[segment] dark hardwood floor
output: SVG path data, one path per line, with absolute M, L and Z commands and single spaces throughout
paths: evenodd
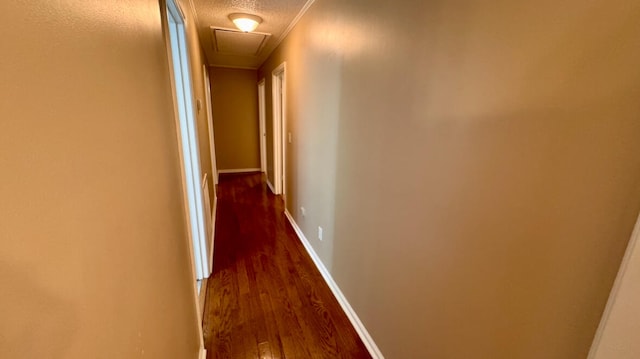
M 204 333 L 208 359 L 227 358 L 265 358 L 371 358 L 369 354 L 283 214 L 283 204 L 280 198 L 270 194 L 261 174 L 221 175 L 218 190 L 218 201 L 213 274 L 208 282 L 208 290 L 204 318 Z

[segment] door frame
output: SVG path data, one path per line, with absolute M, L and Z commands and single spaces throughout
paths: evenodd
M 174 105 L 177 111 L 177 132 L 183 172 L 183 185 L 186 196 L 185 201 L 191 241 L 193 245 L 194 265 L 197 280 L 206 278 L 208 266 L 207 262 L 205 226 L 203 197 L 201 183 L 201 173 L 196 118 L 196 111 L 193 93 L 193 78 L 191 73 L 186 33 L 184 13 L 175 0 L 167 0 L 167 12 L 170 64 L 170 71 L 173 82 Z
M 260 150 L 260 154 L 261 172 L 266 173 L 267 171 L 267 164 L 266 141 L 266 107 L 265 109 L 266 101 L 266 82 L 264 78 L 258 82 L 258 95 L 259 117 L 259 122 Z
M 283 62 L 272 71 L 272 97 L 273 105 L 274 155 L 274 170 L 275 190 L 275 194 L 281 194 L 286 200 L 286 146 L 285 144 L 287 116 L 286 111 L 287 106 L 286 95 L 286 62 Z M 279 97 L 283 100 L 278 101 Z
M 211 233 L 207 233 L 208 238 L 210 245 L 208 249 L 208 277 L 210 276 L 213 270 L 213 258 L 215 234 L 217 203 L 217 199 L 216 186 L 219 180 L 218 175 L 215 146 L 212 107 L 212 102 L 210 76 L 208 68 L 206 64 L 203 64 L 203 76 L 204 78 L 206 111 L 208 128 L 209 142 L 211 161 L 211 177 L 213 182 L 212 185 L 213 192 L 212 193 L 213 198 L 211 202 L 212 206 L 211 211 Z
M 205 87 L 206 107 L 208 124 L 211 162 L 212 170 L 213 184 L 216 185 L 218 184 L 218 176 L 216 156 L 215 149 L 215 140 L 213 123 L 212 104 L 211 86 L 209 70 L 206 64 L 203 64 L 203 74 Z M 215 195 L 215 189 L 214 192 Z

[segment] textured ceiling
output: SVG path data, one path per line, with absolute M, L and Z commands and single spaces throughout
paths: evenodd
M 290 29 L 290 25 L 298 20 L 298 15 L 304 12 L 314 0 L 193 0 L 198 20 L 199 34 L 207 60 L 211 66 L 220 66 L 246 68 L 258 68 L 264 61 Z M 251 14 L 260 16 L 263 20 L 256 30 L 258 32 L 272 35 L 267 37 L 257 53 L 246 50 L 246 46 L 251 40 L 243 41 L 242 36 L 250 37 L 252 35 L 240 33 L 228 38 L 232 42 L 225 45 L 225 51 L 219 51 L 212 28 L 219 28 L 233 30 L 237 30 L 227 15 L 238 12 Z

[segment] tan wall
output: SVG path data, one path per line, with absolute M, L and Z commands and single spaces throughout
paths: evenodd
M 212 96 L 213 118 L 215 133 L 216 159 L 219 170 L 237 169 L 260 168 L 258 107 L 256 70 L 233 69 L 212 67 L 210 71 Z
M 271 137 L 271 70 L 287 60 L 289 102 L 287 112 L 293 139 L 288 150 L 287 206 L 387 358 L 577 358 L 585 359 L 640 206 L 640 92 L 639 3 L 632 0 L 562 1 L 414 2 L 405 6 L 382 0 L 318 0 L 260 70 L 258 78 L 267 77 L 267 128 Z M 324 241 L 315 239 L 318 225 L 324 226 Z M 306 208 L 306 218 L 299 214 L 300 205 Z
M 116 2 L 67 0 L 2 2 L 0 18 L 6 30 L 0 65 L 0 200 L 0 347 L 0 358 L 197 358 L 200 343 L 194 299 L 193 273 L 184 212 L 178 150 L 167 57 L 158 2 L 151 0 L 128 0 Z
M 636 225 L 634 237 L 630 243 L 615 286 L 608 303 L 608 308 L 604 315 L 589 358 L 594 359 L 634 359 L 640 357 L 640 342 L 637 335 L 640 331 L 640 289 L 640 247 L 638 243 L 640 236 L 640 220 Z

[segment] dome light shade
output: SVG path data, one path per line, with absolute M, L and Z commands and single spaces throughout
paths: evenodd
M 234 13 L 229 15 L 229 19 L 231 19 L 238 29 L 244 32 L 253 32 L 262 21 L 262 19 L 258 16 L 247 14 L 238 13 Z

